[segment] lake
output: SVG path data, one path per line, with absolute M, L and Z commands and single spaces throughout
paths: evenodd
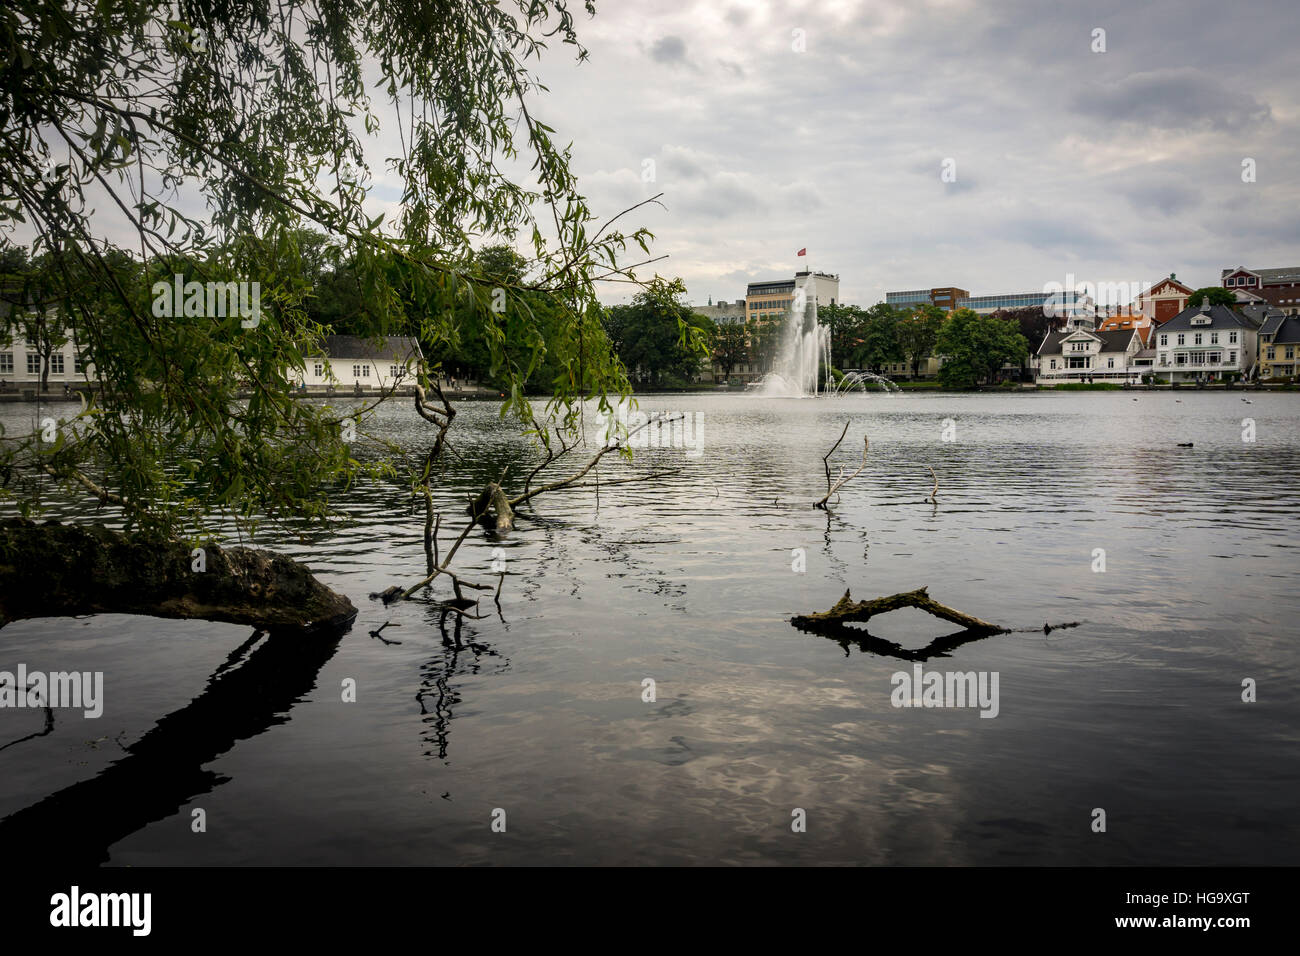
M 268 528 L 255 542 L 302 560 L 361 609 L 354 627 L 335 646 L 246 646 L 248 628 L 111 615 L 14 622 L 0 638 L 0 669 L 104 671 L 104 716 L 59 711 L 48 734 L 42 711 L 0 709 L 0 839 L 38 823 L 113 865 L 194 864 L 1296 864 L 1300 855 L 1296 822 L 1300 601 L 1295 584 L 1300 452 L 1300 394 L 1175 392 L 859 395 L 836 399 L 772 400 L 734 393 L 642 396 L 643 409 L 688 413 L 701 428 L 699 448 L 642 448 L 631 464 L 608 455 L 598 471 L 603 481 L 664 470 L 663 479 L 543 495 L 500 540 L 476 531 L 457 555 L 458 571 L 495 584 L 494 562 L 506 572 L 500 601 L 458 629 L 424 602 L 385 606 L 369 594 L 423 578 L 422 516 L 401 484 L 356 487 L 339 502 L 355 522 L 303 540 Z M 445 543 L 461 528 L 463 501 L 508 466 L 512 490 L 538 456 L 492 403 L 464 403 L 451 433 L 458 453 L 438 487 Z M 925 646 L 956 628 L 913 609 L 874 619 L 861 645 L 794 629 L 790 616 L 829 609 L 848 588 L 860 600 L 925 586 L 938 602 L 1016 630 L 930 655 Z M 996 718 L 969 707 L 894 707 L 894 673 L 924 670 L 998 674 Z M 868 434 L 867 466 L 825 513 L 810 506 L 827 490 L 822 459 L 848 421 L 848 433 L 831 463 L 855 470 Z M 405 402 L 382 409 L 374 430 L 419 453 L 432 435 Z M 33 406 L 0 407 L 7 428 L 31 421 Z M 577 451 L 546 473 L 567 476 L 587 455 Z M 53 513 L 90 517 L 85 503 Z M 1044 622 L 1080 624 L 1044 634 Z

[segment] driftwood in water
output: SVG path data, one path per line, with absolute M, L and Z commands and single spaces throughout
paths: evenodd
M 440 552 L 437 535 L 442 515 L 434 511 L 429 479 L 433 465 L 444 447 L 452 448 L 446 437 L 454 412 L 440 390 L 438 394 L 445 408 L 441 411 L 425 400 L 423 390 L 417 390 L 417 409 L 423 418 L 438 426 L 439 432 L 434 448 L 427 458 L 421 482 L 426 508 L 425 538 L 426 576 L 414 585 L 403 588 L 395 586 L 370 596 L 388 602 L 407 599 L 440 576 L 448 577 L 456 596 L 438 606 L 464 616 L 478 602 L 464 596 L 465 587 L 481 591 L 492 590 L 491 586 L 462 578 L 450 570 L 451 562 L 471 531 L 481 525 L 499 532 L 513 530 L 516 510 L 542 494 L 570 487 L 585 487 L 577 483 L 605 457 L 626 447 L 624 438 L 609 440 L 575 473 L 566 478 L 535 488 L 530 484 L 543 470 L 569 453 L 576 446 L 568 444 L 560 430 L 555 430 L 562 449 L 557 454 L 551 447 L 548 432 L 542 439 L 548 453 L 545 460 L 531 471 L 525 479 L 523 493 L 511 499 L 502 488 L 506 472 L 476 496 L 469 498 L 466 510 L 469 520 L 443 556 Z M 675 421 L 685 416 L 655 416 L 627 433 L 626 438 L 653 424 Z M 650 475 L 618 480 L 609 483 L 657 479 L 671 473 L 655 473 Z M 495 599 L 499 606 L 500 591 L 504 578 L 503 573 L 497 582 Z
M 798 627 L 809 630 L 820 630 L 836 628 L 844 624 L 865 622 L 874 616 L 907 607 L 915 608 L 960 626 L 969 632 L 987 634 L 1008 633 L 1007 629 L 953 609 L 931 599 L 925 587 L 912 591 L 904 592 L 868 601 L 853 602 L 849 589 L 830 610 L 792 618 L 791 623 Z
M 13 518 L 0 522 L 0 625 L 19 619 L 94 613 L 142 614 L 165 618 L 202 619 L 250 625 L 271 633 L 342 630 L 358 613 L 349 600 L 320 584 L 307 567 L 284 556 L 260 550 L 203 545 L 201 557 L 193 554 L 190 544 L 141 533 L 128 535 L 99 526 L 75 526 Z
M 488 484 L 478 497 L 470 501 L 466 513 L 480 523 L 499 532 L 511 531 L 514 527 L 514 513 L 509 500 L 498 483 L 493 482 Z
M 847 483 L 858 476 L 865 469 L 869 443 L 868 437 L 864 434 L 864 444 L 861 463 L 856 471 L 846 477 L 842 466 L 838 479 L 832 481 L 829 465 L 829 459 L 842 442 L 846 434 L 850 423 L 846 421 L 845 426 L 839 438 L 823 458 L 824 468 L 826 474 L 827 490 L 826 494 L 814 503 L 813 508 L 828 510 L 828 501 L 834 495 Z

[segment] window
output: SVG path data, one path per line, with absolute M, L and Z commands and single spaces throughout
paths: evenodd
M 1219 344 L 1219 336 L 1217 332 L 1210 332 L 1210 344 Z
M 74 374 L 81 374 L 85 372 L 88 363 L 84 354 L 78 351 L 74 353 Z
M 1285 358 L 1289 360 L 1295 358 L 1295 350 L 1293 346 L 1288 346 L 1285 350 Z
M 29 353 L 26 357 L 27 374 L 32 375 L 40 374 L 40 355 Z
M 0 374 L 12 374 L 14 370 L 13 353 L 0 353 Z
M 1231 350 L 1228 354 L 1228 364 L 1236 364 L 1236 352 Z
M 1265 356 L 1267 360 L 1272 360 L 1276 358 L 1276 349 L 1271 347 L 1266 350 L 1266 354 Z
M 1237 344 L 1238 340 L 1238 334 L 1235 330 L 1229 333 L 1229 344 Z
M 1168 334 L 1162 334 L 1159 338 L 1159 346 L 1164 347 L 1168 345 Z
M 65 373 L 65 359 L 63 353 L 59 352 L 51 354 L 50 361 L 51 373 L 61 375 Z
M 369 364 L 355 364 L 353 367 L 353 378 L 370 377 L 370 368 Z
M 323 377 L 324 373 L 324 367 L 322 362 L 316 362 L 313 367 L 314 375 L 317 377 Z
M 1054 371 L 1057 367 L 1057 360 L 1053 358 L 1050 361 L 1050 369 Z
M 1107 367 L 1113 369 L 1115 366 L 1114 358 L 1108 358 L 1108 363 Z
M 1177 345 L 1185 345 L 1185 334 L 1179 333 L 1177 336 Z
M 390 368 L 390 378 L 396 379 L 401 376 L 403 370 L 401 366 L 393 365 Z
M 1198 345 L 1202 344 L 1202 333 L 1196 332 L 1198 333 L 1194 333 L 1193 344 Z

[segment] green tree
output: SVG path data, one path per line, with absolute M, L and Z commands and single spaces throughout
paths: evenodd
M 818 307 L 818 322 L 829 329 L 831 346 L 831 362 L 835 368 L 844 368 L 855 362 L 855 352 L 862 344 L 866 319 L 866 313 L 856 305 L 834 304 Z
M 899 348 L 908 364 L 913 378 L 919 377 L 921 365 L 934 353 L 935 345 L 944 320 L 944 311 L 933 305 L 916 306 L 916 308 L 902 315 L 898 323 L 897 335 Z
M 602 276 L 633 276 L 628 258 L 647 252 L 650 234 L 599 228 L 569 168 L 569 152 L 532 113 L 540 87 L 531 66 L 552 39 L 583 55 L 568 0 L 393 0 L 380 4 L 349 0 L 322 5 L 300 0 L 181 0 L 176 13 L 170 0 L 8 0 L 0 16 L 0 231 L 28 230 L 38 253 L 56 253 L 60 303 L 73 334 L 95 362 L 94 404 L 50 446 L 31 436 L 6 436 L 0 447 L 0 469 L 59 478 L 69 490 L 121 504 L 129 525 L 193 532 L 211 528 L 214 513 L 251 527 L 260 518 L 329 517 L 331 488 L 365 470 L 344 443 L 338 411 L 291 398 L 298 369 L 344 317 L 364 336 L 415 335 L 431 345 L 462 339 L 467 310 L 477 317 L 475 332 L 508 385 L 503 409 L 531 421 L 526 382 L 547 360 L 553 364 L 551 413 L 571 428 L 586 397 L 605 406 L 628 386 L 600 331 L 593 283 Z M 261 319 L 250 328 L 237 315 L 158 315 L 150 285 L 178 274 L 197 282 L 259 282 Z M 532 279 L 504 282 L 472 259 L 472 242 L 483 236 L 530 245 Z M 366 210 L 372 161 L 400 180 L 400 213 L 391 222 Z M 108 256 L 99 221 L 111 209 L 138 238 L 129 267 Z M 342 316 L 321 300 L 334 282 L 349 290 L 358 312 Z M 382 140 L 374 102 L 386 103 L 402 134 Z M 15 482 L 4 489 L 29 507 L 40 486 Z M 380 143 L 395 140 L 396 154 L 375 156 Z
M 1029 306 L 1020 308 L 1000 310 L 994 314 L 1015 322 L 1021 333 L 1029 343 L 1031 350 L 1037 349 L 1049 332 L 1059 329 L 1064 326 L 1064 319 L 1048 315 L 1043 306 Z
M 734 366 L 749 362 L 749 348 L 747 332 L 743 322 L 724 322 L 717 324 L 712 337 L 712 359 L 721 367 L 724 379 L 730 379 Z
M 1028 353 L 1028 343 L 1013 321 L 993 315 L 982 315 L 963 307 L 950 313 L 941 327 L 935 346 L 937 352 L 947 357 L 939 375 L 945 384 L 961 387 L 970 387 L 983 383 L 992 384 L 997 380 L 1004 365 L 1023 361 Z
M 886 364 L 901 361 L 903 357 L 899 336 L 899 312 L 885 303 L 877 303 L 863 313 L 859 329 L 859 340 L 851 353 L 853 364 L 879 374 Z
M 688 384 L 699 372 L 701 359 L 708 356 L 707 344 L 714 325 L 708 318 L 692 311 L 684 300 L 686 289 L 679 279 L 668 281 L 656 279 L 628 305 L 615 305 L 605 310 L 604 328 L 614 352 L 635 381 L 642 384 L 674 387 Z
M 1204 298 L 1208 297 L 1210 305 L 1222 305 L 1233 309 L 1236 305 L 1236 297 L 1234 292 L 1222 287 L 1206 287 L 1195 290 L 1188 298 L 1188 308 L 1199 308 Z
M 769 372 L 775 360 L 783 335 L 784 319 L 769 319 L 749 319 L 746 323 L 746 333 L 749 343 L 749 352 L 751 360 L 764 373 Z

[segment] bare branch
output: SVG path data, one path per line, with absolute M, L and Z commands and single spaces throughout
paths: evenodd
M 851 474 L 845 476 L 842 467 L 839 478 L 831 485 L 829 475 L 829 466 L 826 465 L 828 484 L 828 492 L 814 504 L 814 508 L 826 509 L 828 500 L 845 485 L 860 474 L 866 468 L 869 443 L 868 437 L 864 435 L 864 444 L 861 463 L 857 470 Z

